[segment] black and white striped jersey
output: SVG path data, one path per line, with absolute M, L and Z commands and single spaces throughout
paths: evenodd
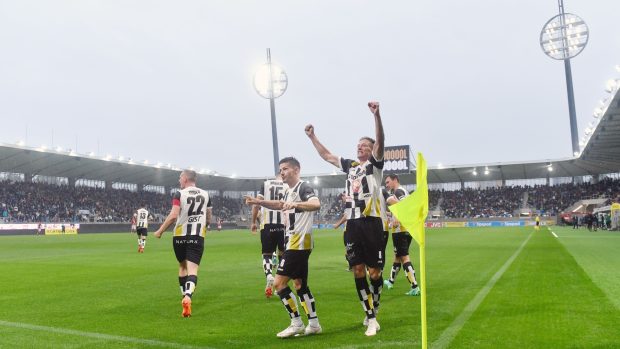
M 282 180 L 266 180 L 261 188 L 257 197 L 267 200 L 273 200 L 278 201 L 283 200 L 285 192 L 288 187 Z M 281 211 L 268 209 L 262 206 L 260 216 L 260 229 L 263 229 L 265 224 L 284 224 Z
M 314 212 L 310 211 L 302 211 L 295 208 L 290 210 L 283 210 L 285 226 L 285 236 L 286 250 L 311 250 L 314 244 L 313 240 L 312 229 Z M 311 200 L 318 200 L 313 188 L 306 181 L 299 181 L 293 188 L 289 188 L 284 195 L 284 202 L 305 202 Z
M 397 188 L 392 192 L 390 192 L 390 196 L 391 196 L 395 197 L 398 201 L 404 200 L 403 199 L 409 195 L 407 191 L 404 187 L 400 186 Z M 407 231 L 399 224 L 395 225 L 394 225 L 393 223 L 393 233 L 398 233 Z
M 212 206 L 208 192 L 196 187 L 188 187 L 175 193 L 172 202 L 174 206 L 180 206 L 180 210 L 174 230 L 174 236 L 181 236 L 196 235 L 204 237 L 206 233 L 206 224 L 207 212 Z
M 148 212 L 145 208 L 141 208 L 137 210 L 137 228 L 148 228 Z
M 340 168 L 347 176 L 345 187 L 346 197 L 346 208 L 350 208 L 348 219 L 358 219 L 364 217 L 377 217 L 381 218 L 385 217 L 385 202 L 381 190 L 381 183 L 383 175 L 383 170 L 384 160 L 379 161 L 375 159 L 373 154 L 370 159 L 363 163 L 355 160 L 340 158 Z

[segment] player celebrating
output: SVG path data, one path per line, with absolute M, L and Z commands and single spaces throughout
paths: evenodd
M 357 147 L 357 160 L 346 159 L 332 154 L 326 147 L 321 144 L 314 132 L 314 127 L 310 125 L 305 126 L 305 131 L 320 156 L 326 161 L 337 167 L 347 174 L 346 185 L 347 207 L 351 209 L 344 235 L 344 240 L 347 251 L 347 259 L 353 270 L 357 293 L 366 315 L 364 322 L 368 326 L 365 332 L 366 336 L 374 336 L 380 327 L 376 319 L 376 311 L 375 307 L 379 302 L 383 282 L 381 270 L 384 262 L 383 250 L 384 246 L 384 226 L 382 216 L 385 209 L 384 199 L 381 192 L 381 185 L 384 162 L 384 133 L 380 115 L 378 102 L 369 102 L 368 106 L 375 119 L 376 141 L 369 137 L 364 137 L 359 140 Z M 373 298 L 366 274 L 367 267 L 369 274 Z
M 143 253 L 145 248 L 147 232 L 148 224 L 148 217 L 149 213 L 146 208 L 146 204 L 142 202 L 141 208 L 137 210 L 136 216 L 137 218 L 137 229 L 136 229 L 138 237 L 138 252 Z
M 204 240 L 207 225 L 211 222 L 211 202 L 207 192 L 196 187 L 197 173 L 192 170 L 184 170 L 180 175 L 179 182 L 181 190 L 174 194 L 172 208 L 168 216 L 158 230 L 154 233 L 155 237 L 160 238 L 164 231 L 176 220 L 176 224 L 174 228 L 173 246 L 176 258 L 179 263 L 179 283 L 182 295 L 183 317 L 191 317 L 191 310 L 192 296 L 196 288 L 198 271 L 204 248 Z
M 411 285 L 411 289 L 405 294 L 411 296 L 418 296 L 420 292 L 415 275 L 415 270 L 411 262 L 409 254 L 409 249 L 412 239 L 411 235 L 406 231 L 403 228 L 395 217 L 392 217 L 392 238 L 394 250 L 394 260 L 391 271 L 389 280 L 385 280 L 385 284 L 388 289 L 392 289 L 394 285 L 396 276 L 401 268 L 401 263 L 403 269 L 406 274 L 407 278 Z M 385 180 L 385 185 L 391 195 L 387 200 L 388 205 L 392 205 L 405 198 L 408 194 L 407 190 L 400 185 L 399 178 L 396 174 L 389 174 Z
M 258 198 L 246 197 L 246 204 L 259 205 L 272 210 L 281 210 L 285 224 L 286 235 L 285 239 L 286 249 L 278 266 L 275 282 L 277 292 L 291 319 L 291 325 L 276 335 L 282 339 L 299 334 L 311 335 L 320 333 L 322 330 L 317 317 L 314 298 L 307 284 L 308 276 L 308 260 L 314 244 L 312 232 L 313 212 L 320 209 L 320 202 L 313 189 L 308 183 L 300 180 L 300 164 L 294 157 L 287 157 L 280 160 L 280 174 L 284 182 L 288 185 L 283 200 L 267 200 Z M 297 305 L 297 299 L 287 283 L 293 279 L 296 292 L 308 317 L 308 324 L 305 328 L 300 316 Z
M 263 270 L 266 278 L 265 295 L 269 299 L 272 295 L 274 290 L 272 290 L 275 278 L 272 274 L 273 264 L 272 258 L 277 249 L 280 259 L 284 249 L 284 236 L 285 232 L 284 221 L 282 217 L 282 211 L 278 210 L 272 210 L 268 208 L 261 208 L 259 204 L 252 206 L 252 221 L 251 230 L 253 234 L 256 234 L 258 227 L 256 223 L 258 219 L 259 211 L 261 211 L 260 226 L 260 235 L 262 250 L 262 260 Z M 256 198 L 272 201 L 281 201 L 285 192 L 288 187 L 282 180 L 279 175 L 273 180 L 266 180 L 260 190 Z

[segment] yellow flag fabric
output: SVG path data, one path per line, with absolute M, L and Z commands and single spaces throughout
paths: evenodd
M 425 244 L 424 223 L 428 213 L 428 196 L 427 173 L 427 167 L 426 162 L 422 154 L 418 152 L 417 159 L 416 180 L 417 184 L 415 192 L 396 204 L 389 206 L 389 208 L 392 213 L 413 237 L 422 248 Z

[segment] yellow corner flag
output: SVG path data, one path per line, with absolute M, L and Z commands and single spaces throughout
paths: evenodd
M 426 280 L 425 245 L 425 222 L 428 212 L 428 196 L 427 173 L 427 167 L 426 162 L 422 154 L 418 152 L 417 157 L 416 182 L 416 188 L 415 192 L 399 202 L 389 207 L 390 211 L 398 220 L 402 226 L 406 228 L 419 245 L 420 265 L 420 280 L 421 302 L 421 312 L 422 348 L 427 349 L 427 330 L 426 307 Z

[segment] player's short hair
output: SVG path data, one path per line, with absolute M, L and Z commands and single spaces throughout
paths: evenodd
M 365 140 L 369 141 L 374 147 L 375 141 L 374 139 L 370 137 L 365 136 L 361 138 L 360 137 L 360 142 L 361 140 Z
M 284 157 L 286 158 L 282 158 L 279 162 L 279 164 L 287 163 L 292 166 L 295 167 L 299 168 L 301 167 L 299 162 L 296 158 L 292 157 Z
M 191 182 L 196 182 L 197 178 L 197 175 L 196 171 L 188 169 L 186 169 L 182 171 L 182 174 L 184 174 L 187 180 Z
M 385 177 L 392 179 L 390 180 L 394 180 L 399 181 L 399 176 L 396 174 L 389 174 Z

